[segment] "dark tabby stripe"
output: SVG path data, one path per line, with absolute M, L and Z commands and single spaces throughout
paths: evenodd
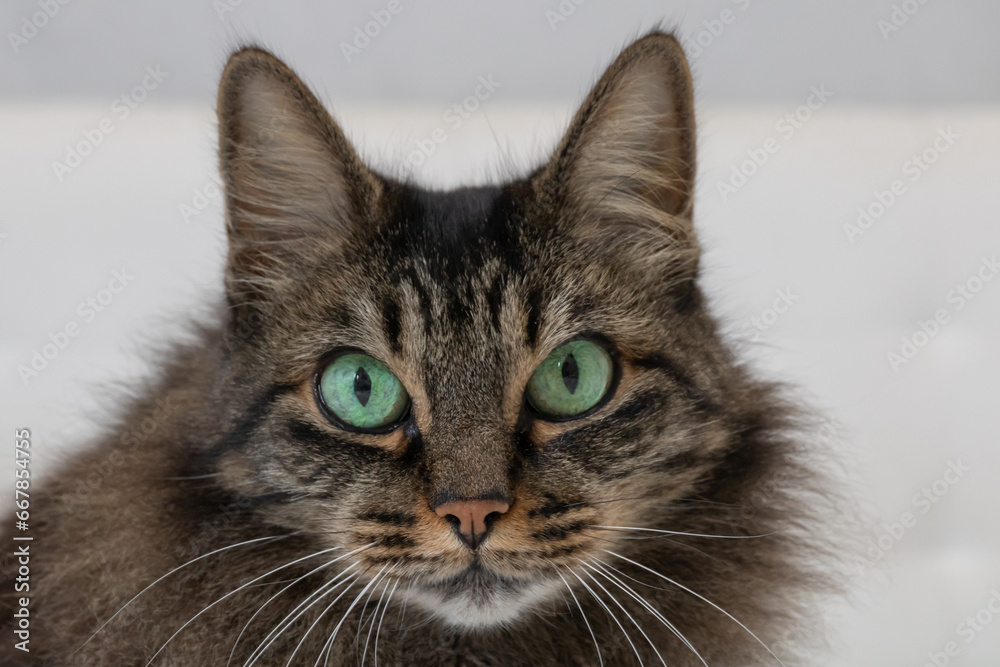
M 208 457 L 214 459 L 229 451 L 242 448 L 250 439 L 256 429 L 270 411 L 272 405 L 277 398 L 298 389 L 293 385 L 280 384 L 273 386 L 262 396 L 258 399 L 243 413 L 236 426 L 223 437 L 216 446 L 208 452 Z
M 490 315 L 491 324 L 494 331 L 499 333 L 501 328 L 500 314 L 501 314 L 503 291 L 506 284 L 506 278 L 502 273 L 494 277 L 486 297 Z
M 415 541 L 411 537 L 396 533 L 379 536 L 369 536 L 364 539 L 377 542 L 377 546 L 390 547 L 410 548 L 416 545 Z
M 390 343 L 390 347 L 394 352 L 399 353 L 401 349 L 399 338 L 401 331 L 401 312 L 399 304 L 393 298 L 387 298 L 383 304 L 383 318 L 385 331 Z
M 564 539 L 571 534 L 576 533 L 587 527 L 587 522 L 580 521 L 564 525 L 549 526 L 540 530 L 533 532 L 532 537 L 539 540 L 547 541 L 551 541 Z
M 550 518 L 564 514 L 574 509 L 590 506 L 587 502 L 577 502 L 571 503 L 561 500 L 550 494 L 545 494 L 545 503 L 528 511 L 528 516 L 532 518 L 539 517 Z
M 721 406 L 702 392 L 694 381 L 683 369 L 678 363 L 666 357 L 659 355 L 654 355 L 644 358 L 636 359 L 634 363 L 640 367 L 660 370 L 666 373 L 681 388 L 689 402 L 693 404 L 696 410 L 715 415 L 725 412 Z
M 529 290 L 527 297 L 527 313 L 526 340 L 529 347 L 533 348 L 537 345 L 540 326 L 540 319 L 542 308 L 542 298 L 540 292 L 533 288 Z
M 401 512 L 374 511 L 359 515 L 359 520 L 366 521 L 370 521 L 401 526 L 412 526 L 415 522 L 415 515 Z
M 423 320 L 423 331 L 426 336 L 431 335 L 432 325 L 432 316 L 431 299 L 416 270 L 411 266 L 406 266 L 400 270 L 397 280 L 398 283 L 408 282 L 412 289 L 416 292 L 419 303 L 420 314 Z

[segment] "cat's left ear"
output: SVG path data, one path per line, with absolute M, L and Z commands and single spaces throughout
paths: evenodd
M 554 211 L 560 225 L 575 237 L 593 240 L 598 247 L 610 249 L 638 262 L 661 268 L 667 265 L 690 277 L 697 269 L 698 247 L 692 220 L 695 167 L 695 130 L 691 74 L 682 48 L 674 36 L 654 31 L 626 48 L 598 81 L 582 105 L 548 164 L 536 173 L 532 183 L 538 200 Z
M 380 181 L 365 167 L 339 127 L 305 84 L 281 61 L 263 49 L 249 47 L 236 52 L 230 58 L 223 73 L 218 98 L 220 165 L 226 188 L 226 204 L 229 251 L 226 282 L 230 299 L 235 303 L 255 302 L 275 295 L 267 293 L 293 272 L 288 271 L 317 247 L 337 245 L 367 212 L 374 210 L 381 191 Z

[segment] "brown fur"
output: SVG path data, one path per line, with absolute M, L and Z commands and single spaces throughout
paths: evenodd
M 377 654 L 382 665 L 598 665 L 620 665 L 637 663 L 702 664 L 690 649 L 611 579 L 587 567 L 593 557 L 620 569 L 619 577 L 671 621 L 713 667 L 779 664 L 744 628 L 705 601 L 603 550 L 618 552 L 703 595 L 741 621 L 789 665 L 817 641 L 808 606 L 823 576 L 814 522 L 830 504 L 816 473 L 820 454 L 804 448 L 797 419 L 772 386 L 753 380 L 724 347 L 697 285 L 699 251 L 692 220 L 695 159 L 691 78 L 683 53 L 673 36 L 653 32 L 626 49 L 595 86 L 547 165 L 503 187 L 430 194 L 367 169 L 322 106 L 288 68 L 266 52 L 251 48 L 234 53 L 223 74 L 219 100 L 221 166 L 227 186 L 228 306 L 223 321 L 177 352 L 160 380 L 129 408 L 116 431 L 67 463 L 35 499 L 38 535 L 34 560 L 32 660 L 53 665 L 146 665 L 225 665 L 245 624 L 232 664 L 240 664 L 295 607 L 345 569 L 360 578 L 325 614 L 327 596 L 280 635 L 256 664 L 283 665 L 303 639 L 294 664 L 313 664 L 341 617 L 329 664 L 354 665 Z M 310 387 L 321 359 L 336 347 L 360 348 L 391 366 L 412 396 L 412 416 L 391 434 L 356 434 L 337 429 L 316 407 Z M 522 398 L 527 378 L 554 347 L 579 334 L 595 335 L 612 348 L 621 374 L 611 400 L 597 411 L 576 421 L 552 422 L 533 417 Z M 559 586 L 501 624 L 468 630 L 440 620 L 430 599 L 465 601 L 466 590 L 452 580 L 476 561 L 483 600 L 534 582 Z M 512 504 L 475 555 L 457 539 L 449 523 L 431 509 L 443 498 L 510 498 Z M 338 547 L 326 557 L 362 550 L 302 580 L 264 606 L 282 587 L 326 561 L 317 552 Z M 113 615 L 164 573 L 207 553 L 249 540 L 261 540 L 197 560 L 163 579 Z M 381 616 L 376 649 L 366 641 L 373 606 Z M 699 536 L 594 527 L 649 528 Z M 5 639 L 0 658 L 19 657 Z

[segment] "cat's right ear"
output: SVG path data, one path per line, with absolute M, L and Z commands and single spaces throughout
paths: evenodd
M 225 185 L 229 252 L 226 276 L 227 293 L 232 305 L 274 298 L 273 291 L 294 274 L 291 270 L 311 249 L 339 244 L 366 211 L 372 211 L 380 195 L 380 182 L 364 165 L 333 119 L 304 83 L 285 64 L 267 51 L 249 46 L 232 54 L 222 75 L 218 99 L 220 166 Z
M 533 178 L 536 200 L 542 204 L 541 218 L 556 216 L 569 235 L 591 244 L 594 248 L 630 260 L 643 273 L 664 284 L 664 270 L 688 286 L 696 274 L 699 250 L 692 217 L 695 171 L 695 134 L 693 93 L 690 70 L 680 42 L 673 35 L 655 31 L 629 45 L 609 67 L 587 96 L 551 159 Z

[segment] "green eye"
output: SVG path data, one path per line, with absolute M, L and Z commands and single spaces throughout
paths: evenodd
M 318 383 L 318 394 L 325 408 L 345 424 L 360 429 L 376 429 L 393 425 L 405 416 L 410 402 L 409 396 L 399 379 L 381 361 L 362 353 L 345 353 L 333 359 L 323 371 Z
M 588 340 L 577 340 L 565 344 L 556 349 L 538 366 L 528 383 L 526 393 L 529 403 L 539 412 L 552 418 L 563 419 L 578 415 L 594 407 L 607 393 L 612 383 L 614 366 L 610 355 L 606 349 Z

